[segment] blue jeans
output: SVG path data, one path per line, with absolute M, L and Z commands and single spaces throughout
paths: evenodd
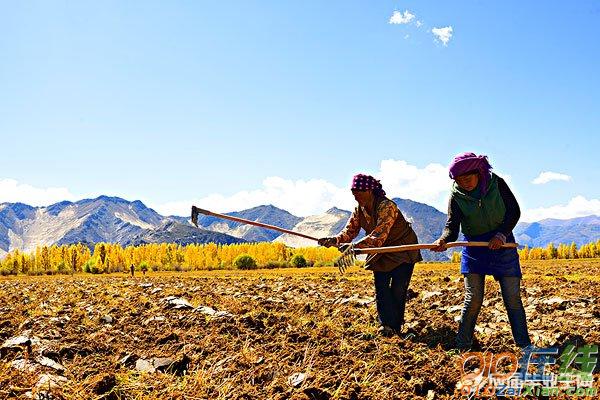
M 475 324 L 483 302 L 485 283 L 485 275 L 472 273 L 468 274 L 464 274 L 465 294 L 465 298 L 459 327 L 456 339 L 457 348 L 469 348 L 472 344 Z M 528 333 L 527 326 L 526 317 L 520 294 L 520 278 L 513 276 L 502 276 L 497 278 L 500 284 L 502 296 L 507 313 L 515 343 L 520 347 L 523 347 L 531 344 Z
M 414 264 L 401 264 L 393 270 L 388 272 L 382 272 L 374 271 L 375 294 L 378 317 L 380 324 L 391 327 L 392 329 L 399 330 L 404 322 L 404 315 L 407 291 L 414 268 Z

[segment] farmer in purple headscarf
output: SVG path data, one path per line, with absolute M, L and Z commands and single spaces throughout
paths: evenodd
M 414 244 L 418 242 L 416 234 L 393 201 L 387 198 L 380 182 L 370 175 L 358 174 L 353 179 L 351 188 L 352 193 L 358 204 L 342 232 L 334 237 L 320 238 L 319 244 L 327 247 L 336 246 L 343 250 L 347 244 L 357 237 L 361 228 L 365 230 L 366 236 L 354 244 L 355 248 L 391 246 L 410 244 Z M 407 291 L 413 271 L 415 263 L 422 260 L 419 250 L 396 253 L 374 254 L 367 256 L 365 268 L 374 271 L 374 278 L 377 310 L 380 323 L 379 333 L 384 336 L 399 334 L 404 321 L 404 314 Z
M 531 345 L 527 329 L 526 317 L 520 294 L 520 284 L 522 275 L 516 248 L 501 248 L 502 244 L 515 242 L 512 231 L 520 217 L 520 209 L 515 197 L 504 180 L 491 172 L 491 167 L 486 156 L 469 153 L 463 153 L 456 156 L 449 167 L 450 178 L 454 180 L 448 208 L 448 218 L 442 235 L 436 242 L 438 246 L 434 251 L 446 251 L 445 243 L 457 240 L 460 228 L 467 241 L 489 241 L 488 247 L 465 247 L 462 252 L 461 263 L 461 272 L 464 276 L 465 299 L 456 341 L 457 349 L 470 349 L 473 343 L 473 332 L 484 297 L 485 275 L 492 275 L 499 283 L 515 343 L 523 349 Z

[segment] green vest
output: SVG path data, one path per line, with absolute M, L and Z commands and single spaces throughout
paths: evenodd
M 472 191 L 468 192 L 461 188 L 454 181 L 452 189 L 452 197 L 457 203 L 462 211 L 461 228 L 462 233 L 467 236 L 474 236 L 483 234 L 498 229 L 504 220 L 505 216 L 506 208 L 498 187 L 498 175 L 492 174 L 487 193 L 481 199 L 479 187 Z

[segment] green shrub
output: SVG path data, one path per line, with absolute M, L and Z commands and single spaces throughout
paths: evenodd
M 91 273 L 92 267 L 93 265 L 95 268 L 96 260 L 92 258 L 90 258 L 83 266 L 82 268 L 84 273 Z
M 149 270 L 149 265 L 147 261 L 142 261 L 138 266 L 140 271 L 144 272 Z
M 255 259 L 251 256 L 247 254 L 240 254 L 240 255 L 236 257 L 233 263 L 234 267 L 238 269 L 246 270 L 255 269 L 257 268 L 257 264 Z
M 308 264 L 304 256 L 300 254 L 295 254 L 292 258 L 290 262 L 291 265 L 296 268 L 302 268 L 307 267 Z
M 334 266 L 334 262 L 330 261 L 319 261 L 314 264 L 315 267 L 332 267 Z
M 64 262 L 60 262 L 57 266 L 56 269 L 59 274 L 65 274 L 69 272 L 67 267 Z
M 262 267 L 266 269 L 271 269 L 286 268 L 290 267 L 289 263 L 288 263 L 284 261 L 269 261 Z

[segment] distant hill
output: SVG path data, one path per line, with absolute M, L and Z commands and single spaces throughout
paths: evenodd
M 426 204 L 406 199 L 394 198 L 393 200 L 407 220 L 411 222 L 412 226 L 416 233 L 420 243 L 431 243 L 439 238 L 445 226 L 447 215 L 441 212 L 433 207 Z M 427 261 L 444 261 L 449 259 L 451 252 L 443 253 L 437 253 L 429 251 L 422 251 L 423 258 Z
M 600 216 L 588 216 L 577 218 L 564 220 L 554 219 L 546 219 L 541 221 L 530 223 L 519 223 L 514 231 L 515 237 L 520 244 L 532 247 L 545 247 L 548 243 L 552 242 L 556 244 L 560 243 L 564 243 L 568 244 L 574 242 L 579 246 L 600 239 Z
M 165 223 L 175 221 L 159 214 L 139 201 L 132 202 L 116 197 L 101 196 L 94 199 L 87 199 L 75 202 L 61 202 L 45 207 L 34 207 L 20 203 L 0 203 L 0 256 L 13 249 L 18 249 L 28 252 L 40 245 L 67 244 L 80 242 L 91 244 L 98 242 L 108 242 L 124 244 L 130 243 L 136 238 L 161 238 L 159 234 L 151 235 L 150 231 L 163 229 L 167 225 L 170 229 L 163 233 L 183 232 L 183 228 L 176 228 Z M 212 232 L 194 236 L 187 232 L 175 241 L 185 241 L 196 236 L 201 244 L 210 241 L 221 243 L 240 242 L 237 238 Z
M 243 239 L 249 242 L 256 242 L 271 241 L 282 234 L 279 232 L 214 217 L 201 214 L 198 219 L 198 226 L 204 229 L 224 233 L 228 235 Z M 227 215 L 277 226 L 287 229 L 291 229 L 303 219 L 293 215 L 287 211 L 278 208 L 272 205 L 262 205 L 245 210 L 236 212 L 227 213 Z
M 155 229 L 149 229 L 142 231 L 128 240 L 125 245 L 140 245 L 154 243 L 176 243 L 180 245 L 185 245 L 197 243 L 208 243 L 212 242 L 222 244 L 245 243 L 245 240 L 221 233 L 200 229 L 193 226 L 180 223 L 176 221 L 167 221 Z
M 343 229 L 351 214 L 349 211 L 339 209 L 334 207 L 321 214 L 307 217 L 302 219 L 294 226 L 291 229 L 297 232 L 318 238 L 337 235 Z M 289 246 L 296 247 L 305 247 L 318 245 L 315 241 L 288 234 L 282 234 L 275 239 L 275 241 L 284 243 Z

